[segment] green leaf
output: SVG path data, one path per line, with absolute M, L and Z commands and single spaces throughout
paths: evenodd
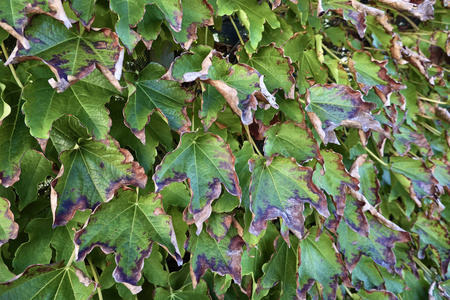
M 233 219 L 231 215 L 223 213 L 220 214 L 216 213 L 212 213 L 206 222 L 206 230 L 210 235 L 213 238 L 218 242 L 220 242 L 226 235 L 231 226 Z
M 392 292 L 386 291 L 381 291 L 373 290 L 367 291 L 362 289 L 358 291 L 358 293 L 353 299 L 370 300 L 390 300 L 397 299 L 397 297 Z
M 21 161 L 21 167 L 22 169 L 19 181 L 14 184 L 16 191 L 19 196 L 20 200 L 18 207 L 21 210 L 30 203 L 36 200 L 39 188 L 39 184 L 43 182 L 50 176 L 55 176 L 52 170 L 52 164 L 42 153 L 32 150 L 26 152 Z
M 228 144 L 219 137 L 208 133 L 202 135 L 195 133 L 186 133 L 181 136 L 180 144 L 174 151 L 166 155 L 160 165 L 156 167 L 155 173 L 153 177 L 156 187 L 156 191 L 160 191 L 166 186 L 174 182 L 179 182 L 189 179 L 189 184 L 191 191 L 191 202 L 189 206 L 189 212 L 194 215 L 194 219 L 198 229 L 197 234 L 201 231 L 203 222 L 208 218 L 211 212 L 211 207 L 212 201 L 218 198 L 221 192 L 221 183 L 225 186 L 226 190 L 231 194 L 241 198 L 242 193 L 234 167 L 235 158 L 232 154 Z
M 189 101 L 193 98 L 188 92 L 181 87 L 179 83 L 167 80 L 159 80 L 166 71 L 164 67 L 155 63 L 151 63 L 141 72 L 138 79 L 132 83 L 135 85 L 135 90 L 131 89 L 127 104 L 124 110 L 124 114 L 127 124 L 138 138 L 145 143 L 145 125 L 149 122 L 150 116 L 156 109 L 160 110 L 167 119 L 169 124 L 173 130 L 184 132 L 189 130 L 190 121 L 186 115 L 186 105 L 185 100 Z
M 323 85 L 315 85 L 309 89 L 306 98 L 306 110 L 309 117 L 324 144 L 331 143 L 339 144 L 334 129 L 341 125 L 347 127 L 353 127 L 361 129 L 365 132 L 372 130 L 378 131 L 384 133 L 379 123 L 371 115 L 370 111 L 376 108 L 375 104 L 364 101 L 360 92 L 354 90 L 348 86 L 332 84 L 327 84 Z
M 137 33 L 140 35 L 143 42 L 146 45 L 147 49 L 150 49 L 154 40 L 157 38 L 161 30 L 161 25 L 164 19 L 164 15 L 156 4 L 154 4 L 145 6 L 145 11 L 144 15 L 142 19 L 138 24 Z
M 3 93 L 5 89 L 5 85 L 0 83 L 0 126 L 2 122 L 11 112 L 11 107 L 5 102 L 3 98 L 4 98 Z M 0 65 L 2 67 L 3 69 L 3 65 Z
M 351 176 L 358 179 L 360 183 L 360 192 L 372 206 L 375 206 L 382 202 L 379 192 L 380 188 L 380 183 L 377 177 L 378 171 L 371 160 L 367 159 L 367 154 L 364 154 L 357 157 L 352 166 L 350 170 Z
M 100 247 L 105 254 L 114 252 L 116 256 L 116 267 L 113 274 L 115 281 L 135 286 L 141 277 L 141 272 L 145 258 L 149 256 L 152 250 L 152 243 L 156 242 L 167 250 L 177 261 L 180 266 L 182 262 L 173 228 L 171 218 L 162 210 L 161 196 L 157 194 L 150 194 L 140 197 L 132 190 L 118 191 L 116 198 L 99 206 L 95 211 L 84 228 L 76 233 L 74 239 L 77 249 L 77 260 L 81 261 L 96 247 Z
M 346 198 L 345 191 L 346 187 L 349 187 L 353 189 L 358 189 L 358 185 L 359 181 L 348 173 L 342 161 L 342 155 L 331 150 L 326 150 L 321 152 L 324 162 L 323 167 L 318 164 L 316 166 L 313 177 L 313 182 L 320 188 L 325 191 L 328 195 L 332 196 L 339 216 L 342 216 L 344 211 Z
M 395 132 L 393 135 L 395 139 L 394 142 L 394 147 L 402 157 L 411 149 L 411 145 L 417 146 L 422 154 L 428 156 L 432 156 L 433 152 L 425 136 L 414 130 L 414 131 L 410 129 L 406 126 L 401 126 L 399 132 Z
M 46 264 L 50 263 L 53 256 L 53 249 L 57 250 L 55 260 L 68 262 L 74 250 L 73 239 L 75 233 L 74 229 L 80 228 L 84 223 L 89 215 L 86 211 L 78 214 L 64 226 L 60 226 L 56 228 L 52 229 L 52 218 L 47 218 L 43 219 L 39 218 L 32 219 L 27 225 L 24 231 L 28 234 L 29 239 L 27 242 L 20 245 L 16 252 L 12 263 L 16 274 L 23 272 L 29 266 L 37 264 Z
M 141 37 L 133 30 L 129 27 L 135 27 L 142 18 L 144 14 L 144 6 L 147 1 L 143 0 L 133 1 L 127 1 L 111 1 L 110 4 L 111 10 L 117 13 L 119 17 L 119 19 L 115 27 L 118 35 L 120 39 L 127 49 L 129 54 L 133 53 L 134 48 L 139 41 Z
M 181 30 L 178 32 L 172 32 L 173 36 L 175 40 L 181 47 L 185 49 L 189 49 L 191 44 L 197 39 L 197 26 L 204 27 L 214 25 L 213 18 L 212 20 L 213 10 L 211 4 L 202 0 L 192 0 L 188 1 L 183 1 L 182 6 L 183 15 L 183 19 L 181 25 Z
M 273 43 L 266 47 L 260 47 L 257 52 L 250 57 L 243 49 L 236 54 L 239 58 L 239 62 L 247 64 L 256 69 L 260 74 L 265 76 L 264 81 L 268 90 L 272 93 L 281 88 L 284 90 L 286 98 L 294 98 L 295 80 L 293 76 L 294 69 L 291 65 L 291 61 L 288 57 L 284 56 L 284 52 L 282 48 L 275 47 Z
M 274 154 L 280 154 L 286 157 L 294 157 L 298 163 L 303 163 L 315 157 L 322 165 L 324 163 L 317 143 L 311 131 L 305 124 L 287 123 L 277 124 L 270 127 L 264 134 L 266 138 L 264 144 L 264 153 L 268 158 Z
M 387 68 L 385 67 L 388 62 L 387 60 L 383 61 L 375 60 L 369 52 L 354 52 L 352 57 L 349 61 L 349 68 L 356 78 L 359 87 L 366 95 L 371 88 L 374 88 L 375 92 L 385 104 L 389 104 L 391 94 L 407 87 L 399 83 L 389 76 Z
M 81 126 L 80 122 L 73 116 L 64 115 L 52 123 L 53 124 L 52 128 L 50 132 L 50 140 L 58 155 L 62 152 L 67 150 L 71 150 L 75 148 L 78 143 L 78 139 L 89 139 L 90 137 L 85 127 Z
M 429 247 L 436 250 L 439 255 L 439 259 L 441 266 L 441 272 L 442 276 L 447 273 L 448 267 L 450 260 L 450 238 L 448 230 L 448 227 L 443 225 L 439 220 L 431 220 L 426 217 L 424 213 L 419 213 L 416 221 L 411 229 L 412 232 L 418 234 L 420 241 L 419 258 L 422 259 L 425 257 L 425 250 Z
M 450 189 L 450 163 L 446 160 L 433 159 L 432 161 L 435 165 L 433 172 L 433 176 L 438 180 L 439 184 L 440 184 L 448 189 Z
M 31 266 L 21 274 L 7 282 L 0 284 L 0 297 L 4 299 L 29 299 L 46 298 L 66 300 L 67 299 L 87 299 L 92 295 L 98 285 L 88 277 L 80 270 L 72 266 L 67 268 L 62 264 L 53 264 L 51 265 L 37 265 Z
M 233 1 L 217 0 L 218 9 L 217 14 L 220 16 L 227 15 L 231 15 L 236 12 L 241 22 L 249 32 L 250 42 L 253 49 L 257 47 L 262 38 L 262 33 L 264 29 L 264 23 L 267 22 L 272 28 L 276 28 L 280 27 L 280 24 L 276 17 L 275 13 L 271 10 L 266 2 L 259 4 L 250 0 L 239 0 Z
M 23 111 L 25 115 L 25 122 L 30 127 L 30 131 L 33 136 L 39 139 L 45 140 L 49 138 L 49 132 L 52 127 L 53 122 L 64 114 L 70 114 L 78 118 L 82 124 L 86 127 L 91 135 L 98 140 L 106 140 L 111 124 L 108 112 L 105 108 L 105 104 L 109 101 L 111 96 L 117 93 L 115 89 L 99 71 L 94 71 L 84 79 L 61 93 L 57 93 L 51 86 L 47 84 L 47 79 L 40 78 L 25 87 L 24 92 L 24 98 L 26 102 L 23 106 Z
M 312 181 L 313 170 L 308 167 L 303 167 L 298 165 L 292 157 L 291 159 L 278 156 L 267 159 L 261 158 L 249 161 L 252 180 L 250 187 L 251 200 L 250 207 L 253 214 L 253 219 L 249 231 L 255 235 L 259 235 L 267 226 L 267 221 L 281 217 L 291 231 L 300 239 L 305 237 L 304 217 L 302 213 L 304 209 L 304 203 L 310 203 L 323 217 L 328 217 L 329 213 L 325 196 L 316 185 Z
M 202 64 L 206 57 L 211 53 L 212 47 L 201 45 L 191 48 L 189 52 L 185 52 L 181 54 L 181 56 L 177 57 L 174 62 L 173 62 L 169 71 L 171 71 L 171 76 L 176 80 L 180 82 L 184 82 L 188 80 L 183 76 L 187 73 L 198 72 L 202 70 L 203 68 Z
M 0 197 L 0 246 L 6 243 L 11 239 L 16 239 L 19 231 L 19 226 L 14 220 L 14 215 L 10 208 L 11 205 L 8 199 Z
M 93 30 L 89 32 L 80 33 L 74 27 L 69 30 L 61 23 L 57 20 L 43 15 L 38 15 L 31 20 L 24 33 L 30 41 L 30 49 L 28 50 L 19 44 L 17 50 L 10 57 L 8 62 L 18 63 L 29 60 L 41 60 L 50 67 L 57 79 L 57 83 L 53 79 L 49 82 L 58 92 L 62 92 L 75 82 L 84 78 L 88 75 L 97 67 L 115 87 L 121 90 L 118 80 L 121 76 L 123 59 L 123 48 L 119 45 L 117 35 L 109 29 Z M 51 38 L 48 36 L 51 31 Z M 61 49 L 67 49 L 62 52 Z
M 97 0 L 70 0 L 70 6 L 82 23 L 84 27 L 85 27 L 89 29 L 94 20 L 95 16 L 95 12 L 94 9 L 96 1 Z
M 226 99 L 219 93 L 219 91 L 210 84 L 205 85 L 205 89 L 202 93 L 202 108 L 199 112 L 199 116 L 202 120 L 204 126 L 206 132 L 216 120 L 219 112 L 223 110 L 226 103 Z
M 426 167 L 426 166 L 422 160 L 409 157 L 390 157 L 391 166 L 391 170 L 396 173 L 404 175 L 411 184 L 408 192 L 409 192 L 413 200 L 420 202 L 423 198 L 427 197 L 438 201 L 439 190 L 438 185 L 438 181 L 434 178 L 432 173 L 430 169 Z
M 370 289 L 375 288 L 381 286 L 384 282 L 383 278 L 380 273 L 378 269 L 372 259 L 368 258 L 369 257 L 361 256 L 360 260 L 352 271 L 352 282 L 358 290 L 361 288 L 361 284 L 363 281 L 365 289 Z
M 57 177 L 52 183 L 52 209 L 54 213 L 54 226 L 65 225 L 73 216 L 77 210 L 94 209 L 102 202 L 106 202 L 112 199 L 115 193 L 120 187 L 131 184 L 141 188 L 145 187 L 147 180 L 144 170 L 138 163 L 134 162 L 132 157 L 128 150 L 118 148 L 113 145 L 107 146 L 103 143 L 91 140 L 79 140 L 74 149 L 65 151 L 60 156 L 60 160 L 63 165 Z
M 310 228 L 310 235 L 305 239 L 300 242 L 301 255 L 300 258 L 300 266 L 298 270 L 298 276 L 299 287 L 297 292 L 299 296 L 305 298 L 307 292 L 312 286 L 316 282 L 320 283 L 323 288 L 323 298 L 330 299 L 335 299 L 338 286 L 339 279 L 342 278 L 344 284 L 350 286 L 347 270 L 344 265 L 340 254 L 335 251 L 333 245 L 333 239 L 326 233 L 321 234 L 317 242 L 314 240 L 317 232 L 317 227 Z
M 409 241 L 410 239 L 409 233 L 405 231 L 399 231 L 388 227 L 375 217 L 370 214 L 365 214 L 370 227 L 368 237 L 363 237 L 351 229 L 348 225 L 341 222 L 337 231 L 338 236 L 337 243 L 339 251 L 344 255 L 347 268 L 351 271 L 353 270 L 363 254 L 371 258 L 374 262 L 383 267 L 387 268 L 389 272 L 393 273 L 396 262 L 396 258 L 392 249 L 394 248 L 396 242 L 401 243 Z
M 237 284 L 241 284 L 241 255 L 244 242 L 238 234 L 237 229 L 231 225 L 224 238 L 218 242 L 203 230 L 199 235 L 194 234 L 192 231 L 187 249 L 191 254 L 190 264 L 192 281 L 194 288 L 196 287 L 200 279 L 205 273 L 208 268 L 222 276 L 229 274 Z
M 168 282 L 169 271 L 164 269 L 162 262 L 164 258 L 159 251 L 159 247 L 157 243 L 152 245 L 152 250 L 148 258 L 145 259 L 143 269 L 143 273 L 149 282 L 155 285 L 162 286 L 167 286 Z
M 258 286 L 257 291 L 264 289 L 269 289 L 278 284 L 279 282 L 281 285 L 281 295 L 280 299 L 295 299 L 296 297 L 297 282 L 296 275 L 298 267 L 298 241 L 295 237 L 291 236 L 289 245 L 281 238 L 276 239 L 276 252 L 273 254 L 268 263 L 264 264 L 263 269 L 264 274 L 258 281 Z

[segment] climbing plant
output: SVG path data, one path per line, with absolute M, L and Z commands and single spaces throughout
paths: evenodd
M 450 295 L 450 156 L 449 72 L 450 68 L 450 1 L 428 0 L 350 0 L 153 0 L 1 0 L 0 5 L 0 299 L 14 299 L 326 299 L 448 299 Z

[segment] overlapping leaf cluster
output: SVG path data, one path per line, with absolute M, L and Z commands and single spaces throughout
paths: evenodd
M 89 298 L 164 299 L 446 299 L 450 298 L 450 156 L 449 74 L 450 70 L 450 17 L 448 1 L 267 0 L 180 0 L 47 0 L 5 0 L 0 3 L 0 41 L 3 47 L 0 68 L 0 293 L 1 299 L 85 299 Z

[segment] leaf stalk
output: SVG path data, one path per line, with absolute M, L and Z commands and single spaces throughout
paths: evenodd
M 23 90 L 24 87 L 17 75 L 17 74 L 12 64 L 9 64 L 9 67 L 14 78 L 18 86 Z M 6 59 L 7 61 L 9 57 L 9 55 L 6 48 L 4 44 L 4 42 L 1 43 L 1 48 L 4 55 Z
M 99 283 L 98 274 L 94 266 L 90 257 L 87 257 L 87 260 L 89 264 L 94 277 L 95 282 L 98 284 L 97 287 L 97 293 L 99 300 L 103 300 L 101 289 L 99 286 Z

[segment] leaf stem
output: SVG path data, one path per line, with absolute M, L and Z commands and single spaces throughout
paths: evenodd
M 68 269 L 72 264 L 75 258 L 76 250 L 77 249 L 74 249 L 68 262 L 67 263 L 65 268 Z
M 429 102 L 440 104 L 442 104 L 446 105 L 447 104 L 446 102 L 442 102 L 438 100 L 433 99 L 421 96 L 418 96 L 418 99 L 423 100 Z
M 430 278 L 434 278 L 433 273 L 430 269 L 421 262 L 422 261 L 417 258 L 417 257 L 414 256 L 412 257 L 414 262 L 426 273 L 427 273 Z
M 421 125 L 426 129 L 430 131 L 432 133 L 439 136 L 441 135 L 441 132 L 438 130 L 423 122 L 417 122 Z
M 352 294 L 348 288 L 349 287 L 347 287 L 344 285 L 343 285 L 345 289 L 349 296 L 353 298 L 353 295 Z
M 340 58 L 332 52 L 332 50 L 327 47 L 323 44 L 322 43 L 322 48 L 326 50 L 328 54 L 329 54 L 334 58 L 338 60 L 342 65 L 347 65 L 347 63 L 345 62 Z
M 17 75 L 17 74 L 12 64 L 9 64 L 9 67 L 16 82 L 18 86 L 22 89 L 24 88 L 24 87 Z M 9 56 L 6 48 L 4 44 L 4 42 L 1 43 L 1 48 L 4 55 L 6 59 L 7 61 L 9 57 Z
M 259 156 L 263 156 L 256 145 L 253 139 L 249 130 L 249 129 L 248 125 L 244 125 L 245 131 L 246 129 L 247 137 L 248 139 L 251 144 L 256 152 Z
M 236 25 L 234 21 L 232 16 L 230 16 L 230 20 L 237 34 L 240 41 L 241 45 L 244 45 L 245 44 Z
M 365 148 L 366 152 L 368 153 L 376 160 L 381 164 L 386 167 L 388 167 L 388 164 L 387 164 L 380 158 L 370 150 L 366 147 Z
M 97 292 L 99 300 L 103 300 L 101 289 L 99 286 L 99 283 L 98 274 L 94 266 L 90 257 L 87 257 L 87 260 L 89 264 L 94 277 L 95 282 L 98 284 L 97 287 Z

